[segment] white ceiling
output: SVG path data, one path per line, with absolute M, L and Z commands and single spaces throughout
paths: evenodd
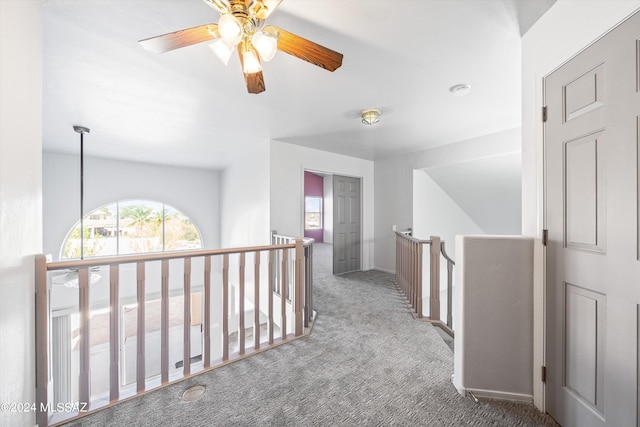
M 345 54 L 342 67 L 332 73 L 281 52 L 263 67 L 267 91 L 257 95 L 247 94 L 237 56 L 225 68 L 204 43 L 158 55 L 144 50 L 136 41 L 157 35 L 217 21 L 219 14 L 200 0 L 43 0 L 44 40 L 44 150 L 77 154 L 79 137 L 72 130 L 73 124 L 92 128 L 85 147 L 87 155 L 157 163 L 217 169 L 268 140 L 273 139 L 369 159 L 415 151 L 520 126 L 520 36 L 556 0 L 284 0 L 267 22 Z M 367 127 L 359 123 L 359 111 L 374 106 L 383 110 L 381 124 Z M 459 82 L 473 85 L 470 95 L 454 97 L 448 89 Z

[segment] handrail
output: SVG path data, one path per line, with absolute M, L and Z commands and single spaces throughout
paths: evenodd
M 409 232 L 398 231 L 394 231 L 397 237 L 401 237 L 412 242 L 422 244 L 431 244 L 433 240 L 427 239 L 419 239 L 414 237 L 410 234 L 406 234 Z
M 452 304 L 453 297 L 452 293 L 453 287 L 453 268 L 455 265 L 455 261 L 447 255 L 445 248 L 445 243 L 443 240 L 441 243 L 441 252 L 447 263 L 447 325 L 449 329 L 453 335 L 453 318 L 452 313 L 453 309 Z
M 433 236 L 429 239 L 419 239 L 411 236 L 409 232 L 396 231 L 396 285 L 403 292 L 414 317 L 426 320 L 439 326 L 453 336 L 452 309 L 453 268 L 454 262 L 446 253 L 443 242 L 438 236 Z M 441 254 L 447 264 L 447 322 L 443 322 L 440 317 L 440 258 Z M 428 276 L 423 273 L 423 254 L 425 245 L 429 245 Z M 429 312 L 426 316 L 423 307 L 423 297 L 426 293 L 425 289 L 429 289 L 428 308 Z M 428 281 L 423 281 L 423 276 L 428 277 Z
M 455 265 L 455 261 L 451 258 L 450 258 L 446 252 L 445 247 L 445 242 L 443 241 L 441 241 L 441 252 L 444 258 L 449 262 L 454 265 Z
M 147 262 L 208 256 L 213 256 L 254 252 L 261 252 L 271 250 L 295 248 L 295 243 L 288 243 L 286 244 L 268 245 L 220 249 L 206 249 L 190 251 L 178 251 L 157 253 L 126 255 L 103 257 L 99 257 L 50 262 L 47 263 L 47 270 L 50 271 L 54 270 L 71 269 L 86 267 L 107 266 L 119 264 L 131 264 L 139 262 Z
M 78 391 L 73 399 L 89 412 L 115 404 L 132 395 L 140 394 L 253 353 L 267 349 L 309 333 L 308 318 L 302 311 L 310 309 L 310 304 L 302 302 L 311 296 L 303 280 L 312 243 L 298 238 L 284 244 L 209 250 L 186 251 L 47 262 L 44 255 L 35 256 L 36 306 L 36 422 L 42 427 L 79 417 L 86 413 L 67 413 L 56 411 L 56 404 L 67 402 L 57 397 L 54 387 L 64 387 L 64 400 L 74 388 Z M 107 322 L 109 331 L 103 336 L 108 347 L 97 350 L 92 341 L 91 318 L 90 297 L 95 292 L 97 296 L 107 286 Z M 123 306 L 129 297 L 121 292 L 135 293 L 135 304 L 130 305 L 135 314 L 134 331 L 130 342 L 133 350 L 125 350 Z M 145 372 L 145 343 L 146 339 L 159 340 L 160 373 Z M 51 272 L 71 269 L 78 287 L 77 291 L 64 291 L 64 287 L 53 287 Z M 170 287 L 179 291 L 182 299 L 182 324 L 170 326 Z M 75 305 L 78 310 L 52 317 L 52 308 L 65 292 L 74 292 Z M 178 334 L 178 329 L 184 339 L 178 348 L 180 360 L 174 371 L 169 349 L 169 334 Z M 134 356 L 135 377 L 128 383 L 124 378 L 125 351 Z M 147 314 L 159 317 L 159 335 L 149 335 Z M 104 267 L 109 279 L 103 277 L 99 288 L 93 283 L 94 267 Z M 148 299 L 147 284 L 157 283 L 161 289 L 160 296 Z M 253 327 L 254 343 L 245 349 L 245 328 Z M 286 296 L 273 293 L 275 272 L 279 274 L 280 289 L 286 289 Z M 92 366 L 95 351 L 103 352 L 106 365 Z M 71 359 L 80 375 L 72 379 L 66 364 Z M 96 395 L 98 372 L 106 369 L 106 375 L 100 384 L 100 395 Z M 196 358 L 191 349 L 192 342 L 202 347 Z M 176 277 L 180 275 L 179 288 L 169 282 Z M 219 260 L 220 264 L 214 271 L 211 259 Z M 73 347 L 69 341 L 72 328 L 77 328 L 73 335 Z M 125 286 L 127 279 L 136 281 L 134 286 Z M 179 269 L 174 276 L 170 276 L 170 267 Z M 244 312 L 253 309 L 253 320 Z M 201 325 L 198 332 L 192 332 L 193 325 Z M 253 300 L 245 301 L 253 288 Z M 266 324 L 268 337 L 260 333 Z M 80 318 L 72 325 L 72 315 Z M 213 315 L 220 319 L 212 322 Z M 194 292 L 201 285 L 202 291 Z M 288 331 L 287 322 L 293 330 Z

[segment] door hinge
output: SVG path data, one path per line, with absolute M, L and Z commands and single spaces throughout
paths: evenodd
M 548 240 L 548 229 L 543 229 L 542 232 L 542 242 L 543 246 L 547 246 Z
M 546 366 L 542 366 L 541 369 L 541 379 L 543 383 L 546 383 Z
M 548 110 L 547 106 L 543 106 L 542 109 L 542 121 L 543 123 L 547 121 L 548 115 Z

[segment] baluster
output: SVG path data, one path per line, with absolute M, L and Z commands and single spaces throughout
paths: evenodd
M 269 272 L 268 304 L 268 333 L 269 345 L 273 345 L 274 339 L 274 309 L 273 305 L 274 281 L 274 250 L 269 250 L 269 262 L 268 266 Z
M 89 270 L 87 267 L 79 268 L 78 274 L 79 286 L 79 309 L 80 323 L 79 330 L 80 334 L 79 339 L 79 350 L 80 356 L 79 365 L 79 401 L 88 403 L 90 400 L 90 386 L 89 382 L 90 376 L 90 330 L 89 285 Z
M 294 333 L 296 337 L 302 335 L 302 303 L 303 281 L 302 269 L 304 256 L 304 251 L 302 239 L 296 239 L 295 255 L 294 276 L 293 296 L 291 298 L 293 308 L 295 324 L 294 329 Z
M 169 260 L 162 260 L 161 265 L 161 380 L 162 384 L 166 384 L 169 380 Z
M 137 388 L 137 392 L 141 392 L 145 390 L 145 262 L 138 262 L 137 265 L 137 353 L 136 366 Z
M 260 279 L 260 259 L 261 253 L 257 250 L 254 255 L 254 327 L 254 350 L 258 350 L 260 347 Z
M 211 256 L 205 256 L 204 279 L 204 341 L 203 358 L 204 368 L 206 369 L 210 367 L 211 355 L 210 326 L 211 322 Z
M 36 307 L 36 362 L 36 402 L 37 406 L 36 419 L 36 423 L 40 426 L 48 426 L 48 411 L 40 411 L 48 402 L 48 398 L 49 392 L 48 388 L 50 377 L 49 366 L 49 359 L 51 355 L 48 338 L 48 334 L 50 323 L 50 318 L 49 295 L 50 289 L 47 278 L 47 262 L 45 255 L 36 255 L 35 260 Z
M 423 318 L 423 271 L 422 267 L 423 253 L 423 245 L 420 243 L 416 243 L 416 275 L 417 279 L 416 290 L 416 311 L 418 318 Z
M 111 403 L 119 399 L 119 367 L 119 316 L 120 312 L 119 297 L 119 265 L 110 265 L 110 305 L 112 308 L 110 315 L 110 381 L 109 394 Z
M 438 237 L 431 236 L 430 261 L 430 283 L 431 287 L 430 292 L 430 319 L 433 321 L 439 321 L 440 319 L 440 263 L 440 238 Z
M 281 306 L 281 339 L 286 340 L 287 333 L 286 324 L 286 301 L 287 279 L 287 271 L 288 253 L 288 249 L 282 249 L 281 280 L 280 292 Z
M 240 255 L 239 278 L 239 329 L 238 334 L 239 354 L 244 356 L 245 350 L 245 254 L 243 251 Z
M 184 258 L 184 278 L 183 305 L 184 305 L 183 314 L 183 375 L 186 376 L 190 375 L 191 359 L 191 292 L 190 288 L 191 266 L 191 258 Z
M 222 350 L 222 358 L 223 362 L 229 360 L 229 344 L 228 340 L 229 336 L 228 331 L 228 307 L 229 299 L 228 295 L 229 281 L 229 254 L 223 254 L 223 272 L 222 295 L 222 337 L 223 341 Z

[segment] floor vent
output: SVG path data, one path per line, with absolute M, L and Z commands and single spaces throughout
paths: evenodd
M 202 385 L 197 385 L 185 390 L 182 396 L 182 400 L 186 402 L 192 402 L 200 399 L 204 394 L 206 390 L 206 387 Z

